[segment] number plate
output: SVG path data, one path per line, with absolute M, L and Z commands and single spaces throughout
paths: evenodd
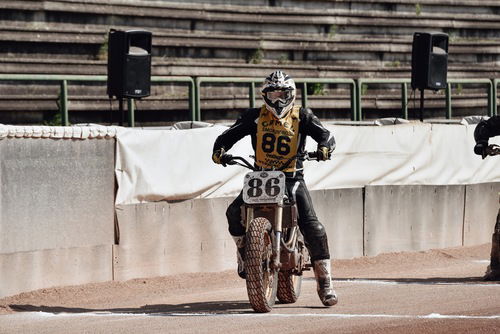
M 259 171 L 257 172 L 251 172 L 246 175 L 244 180 L 243 197 L 244 202 L 248 204 L 255 204 L 282 203 L 285 191 L 285 176 L 283 172 L 279 171 Z

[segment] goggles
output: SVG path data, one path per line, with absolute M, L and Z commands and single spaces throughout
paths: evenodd
M 271 101 L 274 102 L 278 100 L 280 100 L 283 102 L 285 102 L 290 99 L 291 95 L 291 91 L 285 90 L 277 90 L 273 91 L 270 91 L 266 93 L 266 97 Z

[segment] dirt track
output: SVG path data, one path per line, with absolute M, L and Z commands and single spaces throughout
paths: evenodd
M 411 253 L 384 254 L 376 257 L 334 261 L 335 286 L 340 300 L 337 306 L 324 309 L 316 295 L 315 283 L 310 272 L 305 275 L 301 296 L 296 304 L 277 305 L 270 314 L 254 314 L 246 298 L 245 284 L 233 271 L 207 274 L 194 274 L 46 289 L 22 294 L 0 300 L 0 333 L 229 333 L 330 333 L 492 333 L 500 333 L 500 283 L 481 281 L 489 256 L 490 245 Z

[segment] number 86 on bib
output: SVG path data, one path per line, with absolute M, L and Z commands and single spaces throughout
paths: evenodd
M 283 172 L 279 171 L 261 171 L 257 172 L 251 172 L 245 175 L 243 191 L 243 199 L 245 203 L 250 204 L 283 203 L 285 191 L 285 176 Z

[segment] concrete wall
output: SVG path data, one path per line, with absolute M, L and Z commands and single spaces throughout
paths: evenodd
M 465 212 L 464 219 L 463 246 L 469 246 L 490 242 L 496 221 L 496 218 L 499 206 L 500 183 L 487 183 L 483 184 L 475 184 L 465 186 Z
M 87 139 L 5 138 L 0 141 L 0 296 L 50 286 L 105 281 L 112 279 L 112 246 L 114 242 L 114 139 Z
M 438 186 L 426 185 L 398 186 L 368 186 L 364 188 L 336 189 L 312 191 L 311 195 L 319 220 L 324 224 L 328 234 L 330 251 L 334 259 L 346 259 L 364 256 L 373 256 L 385 252 L 416 251 L 465 245 L 475 245 L 490 242 L 498 206 L 497 200 L 500 183 L 492 184 Z M 190 272 L 205 272 L 232 269 L 236 266 L 234 244 L 227 231 L 225 211 L 232 198 L 190 200 L 176 203 L 161 202 L 143 204 L 123 205 L 117 206 L 117 216 L 120 229 L 120 244 L 114 247 L 115 280 Z
M 114 246 L 114 277 L 118 280 L 190 272 L 213 272 L 235 268 L 236 264 L 235 259 L 236 249 L 227 229 L 225 210 L 234 198 L 217 198 L 213 199 L 197 199 L 174 203 L 160 202 L 117 206 L 117 216 L 120 233 L 120 244 Z M 330 249 L 336 258 L 349 258 L 363 256 L 363 205 L 361 188 L 322 191 L 316 191 L 311 193 L 319 219 L 323 222 L 328 232 Z
M 115 206 L 114 139 L 92 139 L 12 138 L 0 139 L 0 297 L 51 286 L 79 284 L 190 272 L 220 271 L 235 268 L 235 247 L 227 229 L 225 210 L 233 198 L 198 199 L 176 202 L 158 202 Z M 489 243 L 497 212 L 500 183 L 489 184 L 453 185 L 368 186 L 361 188 L 319 190 L 311 192 L 317 215 L 328 232 L 330 248 L 333 258 L 344 259 L 395 251 L 411 251 L 454 246 Z
M 235 250 L 232 239 L 227 231 L 227 224 L 225 216 L 225 211 L 230 202 L 229 198 L 218 198 L 213 200 L 202 199 L 171 203 L 164 202 L 128 205 L 118 206 L 116 210 L 120 232 L 120 244 L 114 246 L 114 261 L 115 279 L 122 280 L 138 277 L 147 277 L 187 272 L 213 272 L 228 269 L 234 267 Z
M 350 188 L 348 189 L 341 189 L 312 191 L 311 195 L 316 213 L 320 222 L 324 225 L 328 235 L 329 247 L 332 258 L 345 259 L 363 256 L 363 188 Z
M 458 246 L 462 245 L 462 234 L 463 224 L 465 187 L 460 185 L 452 186 L 439 186 L 412 185 L 408 186 L 366 186 L 365 203 L 365 255 L 372 256 L 386 252 L 403 251 L 417 251 L 434 248 L 441 248 Z

